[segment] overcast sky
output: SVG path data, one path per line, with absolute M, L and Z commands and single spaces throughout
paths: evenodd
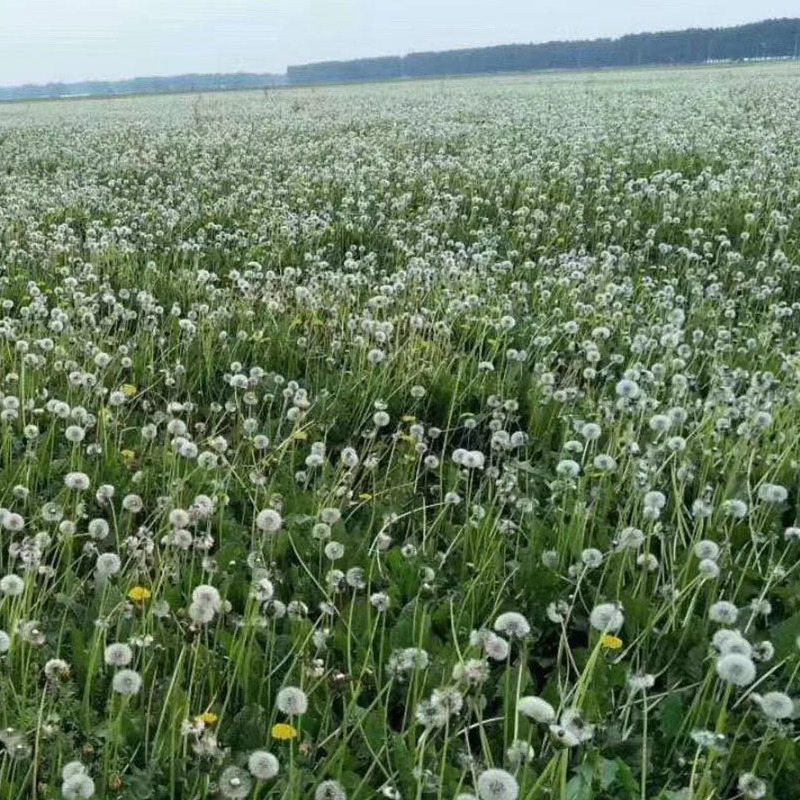
M 798 0 L 527 0 L 0 0 L 0 85 L 95 78 L 106 79 L 191 72 L 283 72 L 287 64 L 490 44 L 619 35 L 624 33 L 695 26 L 722 26 L 772 17 L 800 15 Z

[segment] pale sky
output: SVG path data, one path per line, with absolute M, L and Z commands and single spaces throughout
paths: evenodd
M 175 74 L 190 72 L 283 72 L 288 64 L 505 43 L 611 36 L 640 31 L 730 25 L 773 17 L 800 16 L 799 0 L 515 0 L 0 0 L 0 85 Z

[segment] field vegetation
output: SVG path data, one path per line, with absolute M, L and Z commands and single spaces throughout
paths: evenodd
M 329 800 L 793 800 L 800 784 L 800 518 L 800 67 L 783 65 L 481 79 L 235 94 L 21 104 L 0 107 L 0 794 L 2 800 L 273 798 Z

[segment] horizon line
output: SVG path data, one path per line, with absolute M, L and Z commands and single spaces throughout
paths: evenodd
M 400 54 L 395 53 L 347 58 L 319 59 L 298 64 L 286 64 L 283 72 L 243 70 L 208 72 L 210 71 L 193 71 L 177 73 L 161 73 L 120 77 L 90 77 L 72 80 L 51 79 L 47 81 L 0 84 L 0 90 L 40 89 L 52 86 L 62 86 L 67 87 L 84 84 L 99 83 L 123 83 L 141 80 L 189 78 L 194 77 L 250 76 L 280 78 L 288 78 L 289 70 L 293 68 L 321 64 L 337 64 L 384 58 L 405 58 L 412 55 L 440 54 L 505 47 L 587 42 L 613 41 L 636 36 L 693 31 L 728 30 L 777 21 L 800 21 L 800 17 L 767 17 L 740 23 L 710 27 L 693 26 L 689 27 L 631 31 L 614 36 L 583 37 L 558 39 L 549 39 L 541 41 L 517 41 L 442 49 L 408 50 Z

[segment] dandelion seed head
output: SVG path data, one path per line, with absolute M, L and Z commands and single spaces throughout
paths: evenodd
M 756 676 L 756 667 L 752 660 L 747 656 L 740 653 L 730 652 L 719 657 L 716 662 L 715 667 L 717 674 L 721 680 L 738 687 L 745 687 L 754 681 Z
M 517 800 L 519 792 L 519 787 L 515 777 L 503 769 L 487 769 L 479 775 L 476 784 L 477 793 L 480 800 Z
M 594 629 L 603 633 L 615 633 L 620 630 L 624 623 L 624 615 L 620 606 L 613 603 L 603 603 L 594 607 L 590 613 L 589 622 Z
M 278 693 L 276 699 L 276 707 L 283 713 L 290 717 L 299 716 L 307 712 L 308 706 L 308 700 L 304 691 L 296 687 L 284 687 Z
M 260 531 L 271 534 L 278 532 L 282 526 L 283 522 L 281 514 L 273 509 L 264 509 L 257 514 L 256 521 L 256 526 Z
M 527 696 L 519 699 L 517 706 L 518 712 L 532 719 L 538 723 L 548 725 L 554 722 L 556 717 L 555 711 L 551 704 L 539 697 L 533 696 Z
M 510 638 L 515 638 L 519 639 L 524 638 L 530 634 L 530 625 L 525 617 L 517 612 L 505 612 L 497 617 L 494 624 L 494 630 Z
M 279 769 L 279 764 L 278 760 L 273 754 L 266 751 L 254 751 L 248 758 L 248 769 L 252 776 L 260 780 L 269 780 L 277 776 Z
M 130 669 L 122 669 L 115 673 L 112 682 L 112 686 L 115 692 L 124 696 L 131 696 L 137 694 L 141 688 L 142 684 L 142 679 L 139 673 Z
M 335 780 L 325 780 L 316 787 L 314 794 L 314 800 L 347 800 L 347 794 L 339 782 Z
M 775 720 L 785 719 L 791 717 L 794 712 L 794 701 L 786 694 L 779 691 L 772 691 L 763 695 L 760 699 L 760 705 L 765 715 L 769 718 Z
M 118 667 L 125 667 L 129 665 L 133 658 L 133 651 L 127 644 L 121 643 L 112 643 L 105 648 L 104 655 L 104 660 L 107 665 Z
M 241 800 L 249 795 L 252 787 L 252 780 L 248 772 L 236 766 L 228 766 L 221 774 L 219 780 L 219 790 L 221 795 L 232 800 Z

